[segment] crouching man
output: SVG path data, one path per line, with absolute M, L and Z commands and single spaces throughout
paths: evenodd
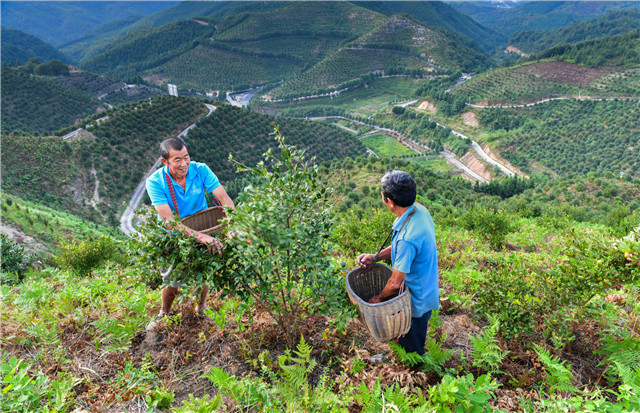
M 439 288 L 437 255 L 434 225 L 431 215 L 423 205 L 416 203 L 416 183 L 408 173 L 391 169 L 381 178 L 382 202 L 396 217 L 392 229 L 391 245 L 381 250 L 379 254 L 361 254 L 356 261 L 363 268 L 367 268 L 377 261 L 391 258 L 393 272 L 382 292 L 369 300 L 370 303 L 380 303 L 397 295 L 403 283 L 409 289 L 411 296 L 412 314 L 411 327 L 407 334 L 399 338 L 398 342 L 408 352 L 416 352 L 423 355 L 428 324 L 432 311 L 439 308 Z
M 206 164 L 191 161 L 186 145 L 181 138 L 169 138 L 162 142 L 160 146 L 161 160 L 164 166 L 156 171 L 147 179 L 146 188 L 152 204 L 162 219 L 167 223 L 174 223 L 174 212 L 181 218 L 189 216 L 207 208 L 207 203 L 204 191 L 212 193 L 223 205 L 236 209 L 233 202 L 216 176 Z M 159 312 L 157 319 L 169 314 L 173 303 L 179 291 L 181 285 L 172 274 L 172 266 L 162 271 L 163 281 L 167 285 L 162 291 L 162 306 Z M 182 230 L 187 234 L 192 236 L 207 247 L 211 253 L 221 253 L 222 244 L 218 239 L 206 234 L 191 229 L 179 223 L 176 228 Z M 208 291 L 208 286 L 203 286 L 196 310 L 199 314 L 203 314 L 205 307 L 205 301 Z M 158 323 L 152 322 L 147 328 L 152 329 Z

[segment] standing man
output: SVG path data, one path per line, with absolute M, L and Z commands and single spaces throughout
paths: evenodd
M 390 246 L 382 250 L 376 258 L 376 254 L 361 254 L 356 261 L 363 269 L 373 265 L 376 261 L 391 258 L 393 269 L 391 276 L 381 293 L 371 298 L 369 303 L 380 303 L 397 295 L 403 283 L 409 288 L 411 296 L 412 318 L 410 330 L 397 341 L 408 352 L 416 352 L 423 355 L 428 324 L 432 311 L 439 308 L 439 290 L 437 252 L 434 225 L 431 215 L 423 205 L 415 203 L 416 193 L 416 183 L 408 173 L 391 169 L 381 178 L 382 202 L 397 218 L 392 226 L 393 233 Z
M 181 218 L 189 216 L 207 208 L 207 203 L 204 191 L 212 193 L 223 205 L 236 209 L 233 202 L 216 176 L 205 163 L 191 162 L 185 142 L 180 137 L 165 139 L 160 145 L 161 160 L 164 166 L 153 173 L 146 181 L 146 189 L 153 205 L 161 218 L 168 224 L 174 222 L 174 211 Z M 169 314 L 181 283 L 171 278 L 173 266 L 162 272 L 163 280 L 167 285 L 162 291 L 162 306 L 158 316 L 162 317 Z M 206 234 L 191 229 L 179 223 L 175 228 L 182 230 L 207 246 L 211 253 L 222 253 L 222 244 L 218 239 Z M 208 291 L 208 286 L 202 286 L 201 297 L 196 309 L 199 314 L 204 314 L 205 302 Z

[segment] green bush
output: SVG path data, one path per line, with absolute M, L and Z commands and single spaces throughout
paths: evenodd
M 24 247 L 17 244 L 11 240 L 4 234 L 0 234 L 1 250 L 1 264 L 0 262 L 2 276 L 1 280 L 3 284 L 13 284 L 22 280 L 25 272 L 27 271 L 32 261 L 32 257 L 28 256 L 24 251 Z
M 298 324 L 310 308 L 327 311 L 330 306 L 342 312 L 337 303 L 345 293 L 331 261 L 329 239 L 334 221 L 331 207 L 330 196 L 332 192 L 318 176 L 318 167 L 304 159 L 304 151 L 285 144 L 277 126 L 274 133 L 280 149 L 280 155 L 276 157 L 270 149 L 264 156 L 270 164 L 270 169 L 262 161 L 254 169 L 236 162 L 239 172 L 248 172 L 263 179 L 263 185 L 247 188 L 240 198 L 237 209 L 231 216 L 230 230 L 237 235 L 229 240 L 230 245 L 227 264 L 230 273 L 228 291 L 241 297 L 252 297 L 267 310 L 286 335 L 289 348 L 293 348 L 299 338 Z
M 354 258 L 363 253 L 371 253 L 376 252 L 391 228 L 395 217 L 390 212 L 385 209 L 375 208 L 369 208 L 363 212 L 363 218 L 359 218 L 356 212 L 351 210 L 342 215 L 342 218 L 333 231 L 333 236 L 332 240 L 346 253 L 349 258 Z
M 129 253 L 135 260 L 143 275 L 143 281 L 152 288 L 157 288 L 161 283 L 159 268 L 173 266 L 173 278 L 188 287 L 195 287 L 197 291 L 204 285 L 223 288 L 221 273 L 224 263 L 224 257 L 216 253 L 212 255 L 205 246 L 194 238 L 178 230 L 169 230 L 158 222 L 156 211 L 148 211 L 144 216 L 143 223 L 139 228 L 139 233 L 131 239 L 128 245 Z
M 466 228 L 475 232 L 484 240 L 489 243 L 492 248 L 500 251 L 504 245 L 505 239 L 508 233 L 512 231 L 513 227 L 508 216 L 502 211 L 477 205 L 471 207 L 463 218 L 463 223 Z
M 59 266 L 81 276 L 86 276 L 106 262 L 111 261 L 117 258 L 119 254 L 118 242 L 109 236 L 103 236 L 97 239 L 91 238 L 64 243 L 59 245 L 59 250 L 55 258 Z

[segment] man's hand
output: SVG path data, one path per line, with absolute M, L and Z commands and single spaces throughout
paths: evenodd
M 196 238 L 196 239 L 205 245 L 212 254 L 217 251 L 221 256 L 223 247 L 222 243 L 218 239 L 206 234 L 200 233 Z
M 357 264 L 362 268 L 367 268 L 376 263 L 374 259 L 375 255 L 373 254 L 361 254 L 357 259 Z
M 373 304 L 381 303 L 382 301 L 380 297 L 380 295 L 376 295 L 372 297 L 368 300 L 368 303 Z

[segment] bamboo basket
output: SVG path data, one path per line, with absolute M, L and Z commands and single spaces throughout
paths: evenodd
M 371 297 L 380 293 L 384 288 L 393 271 L 384 264 L 375 264 L 367 270 L 360 268 L 353 269 L 346 275 L 346 288 L 351 302 L 358 305 L 360 315 L 359 319 L 365 326 L 376 340 L 385 342 L 403 335 L 409 331 L 411 324 L 411 299 L 409 290 L 405 288 L 401 294 L 383 303 L 371 304 L 367 302 Z
M 181 219 L 181 223 L 192 229 L 212 236 L 218 235 L 227 227 L 219 222 L 226 217 L 224 209 L 218 206 L 214 206 L 198 212 L 185 218 Z

